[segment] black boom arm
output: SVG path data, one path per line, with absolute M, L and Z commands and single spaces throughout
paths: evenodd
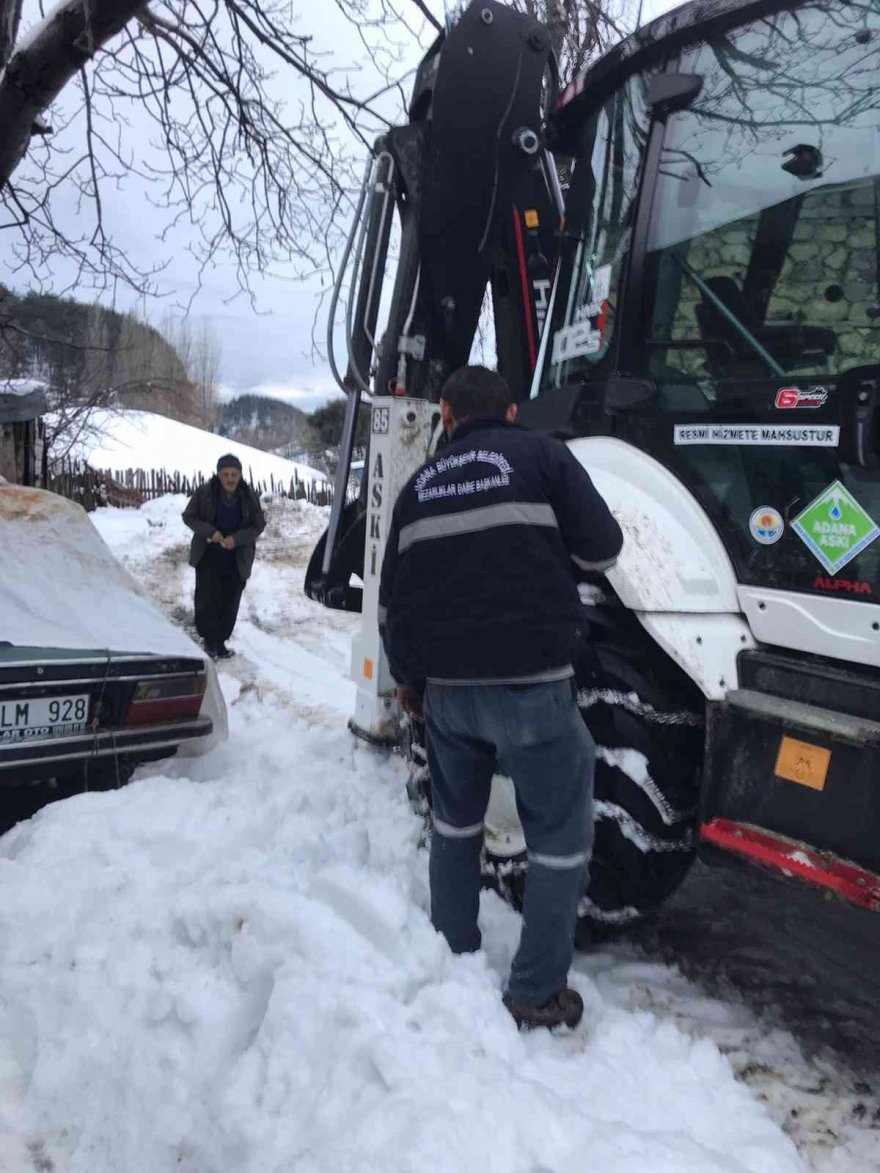
M 352 263 L 351 300 L 345 317 L 348 358 L 345 376 L 336 375 L 349 398 L 330 525 L 307 573 L 306 592 L 330 606 L 359 610 L 359 594 L 347 585 L 362 550 L 363 507 L 358 503 L 344 507 L 360 395 L 403 395 L 437 401 L 445 377 L 469 359 L 487 286 L 491 286 L 498 368 L 521 399 L 528 394 L 556 262 L 562 203 L 554 165 L 543 139 L 543 117 L 555 97 L 556 69 L 547 30 L 537 21 L 492 0 L 474 0 L 451 30 L 438 38 L 419 67 L 407 124 L 391 130 L 377 141 L 343 266 Z M 376 335 L 393 219 L 396 214 L 400 227 L 399 257 L 382 338 Z M 342 273 L 332 304 L 329 343 L 334 372 L 333 335 Z

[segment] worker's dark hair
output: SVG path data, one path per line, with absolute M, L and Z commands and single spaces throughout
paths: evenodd
M 515 400 L 508 383 L 501 375 L 482 366 L 464 366 L 452 373 L 441 388 L 440 397 L 448 403 L 457 422 L 469 417 L 484 417 L 504 419 L 507 409 Z

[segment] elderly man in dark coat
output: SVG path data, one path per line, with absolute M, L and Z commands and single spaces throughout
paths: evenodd
M 196 490 L 183 513 L 183 521 L 194 532 L 190 553 L 190 563 L 196 570 L 195 603 L 195 624 L 207 652 L 214 658 L 227 658 L 234 653 L 225 645 L 235 626 L 242 593 L 252 569 L 257 539 L 267 524 L 257 494 L 242 478 L 242 465 L 234 455 L 227 455 L 218 460 L 216 476 Z

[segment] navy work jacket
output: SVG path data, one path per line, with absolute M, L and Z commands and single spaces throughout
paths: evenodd
M 583 467 L 563 443 L 501 420 L 469 419 L 457 427 L 450 442 L 409 480 L 396 502 L 382 570 L 379 619 L 392 673 L 397 681 L 419 687 L 425 682 L 527 682 L 557 679 L 569 674 L 578 627 L 584 619 L 573 570 L 605 571 L 617 560 L 623 541 L 620 528 Z

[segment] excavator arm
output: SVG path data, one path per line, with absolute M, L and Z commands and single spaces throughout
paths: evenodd
M 446 376 L 469 360 L 488 287 L 491 291 L 498 368 L 521 398 L 528 395 L 555 268 L 563 201 L 553 159 L 544 143 L 543 120 L 555 97 L 557 74 L 547 30 L 539 22 L 492 0 L 475 0 L 454 25 L 438 38 L 419 66 L 406 125 L 392 129 L 375 143 L 331 305 L 328 345 L 332 369 L 348 400 L 329 527 L 312 557 L 306 577 L 306 594 L 332 608 L 361 611 L 363 591 L 351 581 L 363 577 L 370 475 L 364 476 L 359 499 L 345 504 L 358 413 L 364 396 L 376 404 L 384 397 L 437 401 Z M 338 318 L 344 318 L 348 354 L 344 375 L 337 365 L 334 346 Z M 387 272 L 395 219 L 399 229 L 396 272 L 392 282 Z M 344 287 L 351 291 L 344 313 L 339 309 Z M 388 310 L 379 338 L 380 307 Z

